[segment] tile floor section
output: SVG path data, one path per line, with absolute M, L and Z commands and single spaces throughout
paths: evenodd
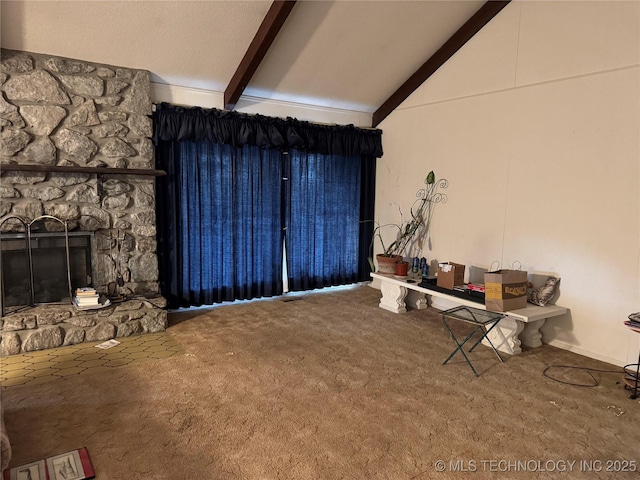
M 184 352 L 183 347 L 165 332 L 161 332 L 116 339 L 122 343 L 108 349 L 100 349 L 96 347 L 100 342 L 93 342 L 64 347 L 21 354 L 4 357 L 0 357 L 0 384 L 5 387 L 48 381 L 54 378 L 59 378 L 123 366 L 128 364 L 173 356 Z

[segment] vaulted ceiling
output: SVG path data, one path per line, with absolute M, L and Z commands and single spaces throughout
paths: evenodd
M 361 1 L 340 0 L 287 2 L 216 0 L 169 0 L 151 1 L 3 0 L 1 4 L 1 42 L 3 48 L 49 54 L 106 64 L 150 70 L 152 82 L 224 94 L 225 107 L 232 109 L 240 96 L 360 112 L 371 114 L 374 127 L 508 3 L 479 0 Z

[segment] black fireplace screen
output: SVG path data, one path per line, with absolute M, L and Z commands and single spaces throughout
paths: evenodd
M 25 224 L 25 233 L 0 233 L 0 258 L 2 270 L 2 314 L 8 313 L 8 307 L 18 307 L 46 303 L 70 302 L 72 289 L 91 285 L 91 232 L 49 232 L 39 232 L 35 233 L 31 230 L 32 224 Z

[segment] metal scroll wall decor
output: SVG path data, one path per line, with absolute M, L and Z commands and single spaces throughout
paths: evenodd
M 28 304 L 19 307 L 16 311 L 21 309 L 35 306 L 36 302 L 36 286 L 34 280 L 33 237 L 34 233 L 40 225 L 47 221 L 58 222 L 63 227 L 65 244 L 66 274 L 67 286 L 69 295 L 68 300 L 71 304 L 72 300 L 71 269 L 69 235 L 67 222 L 53 216 L 48 215 L 44 215 L 31 220 L 16 216 L 11 216 L 4 219 L 0 224 L 0 273 L 0 289 L 1 293 L 0 300 L 0 310 L 1 316 L 7 315 L 5 297 L 5 275 L 3 259 L 2 237 L 5 223 L 12 222 L 22 227 L 24 235 L 25 247 L 25 255 L 28 289 Z

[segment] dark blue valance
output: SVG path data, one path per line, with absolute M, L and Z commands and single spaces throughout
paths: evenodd
M 296 149 L 315 153 L 350 156 L 354 155 L 380 158 L 383 154 L 381 138 L 382 131 L 378 129 L 363 129 L 350 125 L 344 126 L 324 125 L 301 121 L 291 118 L 283 119 L 258 115 L 251 115 L 230 111 L 177 106 L 166 103 L 157 104 L 154 116 L 154 141 L 157 146 L 159 141 L 205 141 L 236 146 L 249 145 L 280 150 Z

